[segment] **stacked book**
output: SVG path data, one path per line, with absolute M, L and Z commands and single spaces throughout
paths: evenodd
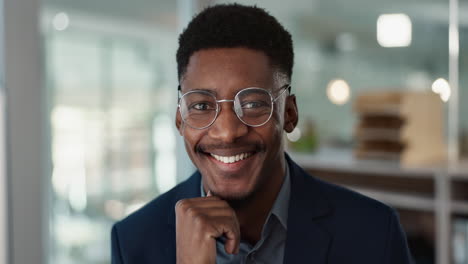
M 430 164 L 436 164 L 444 162 L 446 155 L 446 148 L 444 137 L 443 103 L 439 96 L 431 92 L 387 91 L 361 93 L 357 98 L 354 104 L 354 109 L 358 116 L 358 122 L 355 128 L 355 147 L 354 152 L 356 157 L 362 159 L 373 159 L 396 160 L 406 165 L 413 165 L 418 166 Z

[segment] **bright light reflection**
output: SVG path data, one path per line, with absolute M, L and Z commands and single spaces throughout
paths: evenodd
M 70 21 L 68 16 L 67 13 L 61 12 L 55 15 L 52 22 L 54 27 L 57 31 L 62 31 L 68 28 L 69 24 Z
M 87 195 L 85 157 L 85 118 L 82 110 L 71 107 L 57 106 L 52 111 L 52 117 L 53 131 L 55 135 L 52 144 L 52 157 L 54 165 L 52 179 L 52 185 L 57 194 L 63 199 L 68 199 L 71 207 L 78 212 L 85 210 L 87 206 Z
M 441 99 L 445 102 L 447 102 L 449 99 L 451 95 L 451 89 L 449 84 L 448 81 L 442 78 L 439 78 L 433 82 L 432 87 L 432 91 L 435 93 L 440 95 Z
M 332 80 L 329 84 L 327 88 L 327 95 L 330 101 L 335 104 L 339 105 L 343 105 L 344 104 L 349 100 L 350 96 L 350 88 L 346 81 L 339 79 L 335 80 Z
M 156 174 L 156 184 L 160 192 L 162 193 L 167 191 L 176 185 L 176 169 L 175 146 L 175 137 L 172 128 L 172 119 L 167 115 L 161 115 L 156 118 L 153 123 L 153 143 L 156 153 L 156 158 L 154 163 Z
M 61 216 L 59 215 L 54 218 L 54 228 L 57 235 L 58 242 L 64 245 L 83 246 L 87 245 L 91 241 L 96 237 L 100 230 L 94 225 L 91 223 L 89 219 L 82 216 L 76 216 L 72 217 L 66 216 Z
M 70 175 L 70 186 L 68 196 L 71 207 L 75 210 L 79 212 L 84 211 L 87 206 L 87 196 L 86 179 L 86 175 L 84 166 L 80 166 L 77 171 L 69 171 Z M 82 164 L 82 160 L 78 161 Z
M 301 131 L 297 126 L 291 133 L 287 133 L 287 137 L 291 142 L 295 142 L 299 140 L 301 137 Z
M 380 15 L 377 21 L 377 39 L 379 44 L 383 47 L 405 47 L 410 45 L 412 38 L 412 23 L 408 15 L 404 14 L 384 14 Z

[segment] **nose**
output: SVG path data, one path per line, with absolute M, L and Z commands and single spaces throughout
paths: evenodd
M 243 123 L 237 116 L 234 110 L 231 102 L 225 102 L 219 104 L 220 108 L 217 118 L 210 128 L 208 133 L 211 138 L 218 140 L 225 143 L 233 143 L 239 138 L 246 135 L 248 132 L 248 126 Z

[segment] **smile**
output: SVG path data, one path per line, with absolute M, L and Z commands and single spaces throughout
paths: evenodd
M 221 156 L 214 154 L 210 153 L 210 155 L 220 162 L 228 164 L 243 160 L 253 155 L 253 153 L 243 153 L 232 156 Z

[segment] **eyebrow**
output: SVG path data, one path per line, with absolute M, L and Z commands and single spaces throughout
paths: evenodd
M 189 91 L 195 91 L 193 90 L 199 91 L 203 91 L 211 93 L 215 95 L 217 95 L 217 92 L 215 90 L 203 88 L 195 88 L 197 89 L 193 89 Z
M 196 89 L 191 89 L 188 91 L 185 92 L 194 91 L 203 91 L 208 92 L 216 96 L 217 94 L 216 90 L 205 88 L 194 88 Z M 178 91 L 182 92 L 180 84 L 178 87 Z

